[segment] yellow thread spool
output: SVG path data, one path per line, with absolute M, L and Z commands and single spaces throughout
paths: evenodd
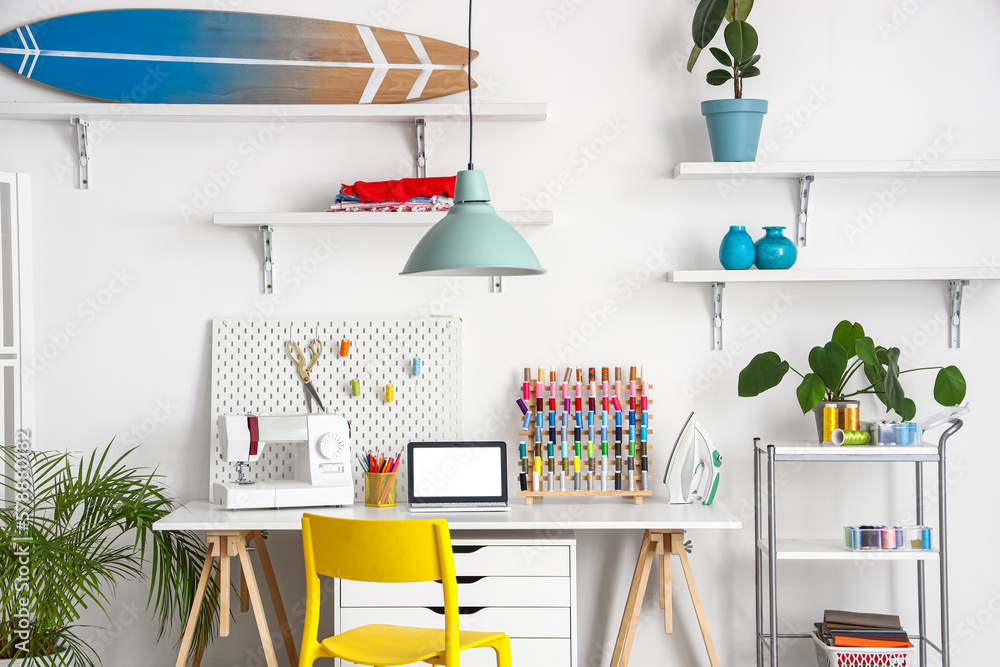
M 839 412 L 836 403 L 825 403 L 823 411 L 823 442 L 832 442 L 832 434 L 839 426 Z
M 385 386 L 385 399 L 387 403 L 393 402 L 394 398 L 394 388 L 392 384 L 390 384 Z
M 846 431 L 856 431 L 860 430 L 860 413 L 859 404 L 855 403 L 845 405 L 844 412 L 844 422 L 843 429 Z
M 353 397 L 359 397 L 361 394 L 360 383 L 360 379 L 355 379 L 351 381 L 351 389 Z

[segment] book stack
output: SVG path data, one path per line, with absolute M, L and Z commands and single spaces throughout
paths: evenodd
M 816 624 L 817 636 L 829 646 L 842 647 L 899 648 L 908 648 L 912 646 L 906 632 L 902 627 L 898 616 L 892 615 L 852 612 L 837 610 L 825 610 L 824 621 Z

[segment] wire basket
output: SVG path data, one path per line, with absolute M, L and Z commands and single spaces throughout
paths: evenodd
M 852 648 L 829 646 L 823 642 L 813 632 L 812 637 L 815 644 L 818 663 L 819 667 L 913 667 L 917 648 L 889 648 L 881 649 L 868 647 Z
M 365 473 L 365 505 L 372 507 L 392 507 L 396 506 L 397 495 L 396 472 L 387 473 Z

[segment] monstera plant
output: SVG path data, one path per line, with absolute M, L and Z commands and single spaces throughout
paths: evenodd
M 919 371 L 938 370 L 934 386 L 934 399 L 943 406 L 956 406 L 964 400 L 966 392 L 966 381 L 960 370 L 954 365 L 943 367 L 937 366 L 900 370 L 900 348 L 878 346 L 866 335 L 862 325 L 845 320 L 836 325 L 830 341 L 821 346 L 813 347 L 808 356 L 809 373 L 802 374 L 774 351 L 757 354 L 740 373 L 738 389 L 740 397 L 753 397 L 778 385 L 790 370 L 801 378 L 796 391 L 799 405 L 804 414 L 826 401 L 841 401 L 861 394 L 873 394 L 890 410 L 894 412 L 904 421 L 911 421 L 916 415 L 916 406 L 913 400 L 906 396 L 900 380 L 901 375 Z M 851 390 L 847 387 L 860 370 L 865 378 L 860 389 Z
M 156 616 L 161 638 L 175 621 L 184 621 L 193 599 L 207 547 L 196 534 L 188 532 L 153 532 L 153 523 L 174 509 L 174 503 L 155 472 L 126 465 L 132 449 L 117 457 L 111 455 L 110 446 L 82 457 L 58 452 L 41 452 L 19 447 L 0 447 L 0 470 L 8 471 L 0 479 L 0 487 L 12 494 L 13 502 L 0 505 L 0 652 L 0 664 L 47 665 L 89 667 L 101 661 L 78 623 L 84 610 L 93 606 L 110 618 L 116 585 L 126 581 L 149 579 L 147 605 Z M 201 646 L 212 639 L 217 612 L 218 588 L 212 580 L 196 628 L 196 642 Z

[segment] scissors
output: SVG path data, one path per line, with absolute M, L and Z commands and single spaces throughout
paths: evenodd
M 321 412 L 326 412 L 326 408 L 311 382 L 310 372 L 320 356 L 323 348 L 322 344 L 318 339 L 314 339 L 306 348 L 311 354 L 308 364 L 302 349 L 295 341 L 288 341 L 286 345 L 286 351 L 295 364 L 306 391 L 306 400 L 309 413 L 313 412 L 312 402 L 314 398 Z

